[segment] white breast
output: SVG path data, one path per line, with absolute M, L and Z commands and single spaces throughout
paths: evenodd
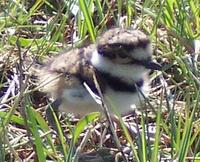
M 77 115 L 84 115 L 93 112 L 100 112 L 101 110 L 101 108 L 99 104 L 97 104 L 90 94 L 89 94 L 87 90 L 82 87 L 76 87 L 78 88 L 69 89 L 65 89 L 62 94 L 62 103 L 60 107 L 59 106 L 60 111 L 66 112 L 69 113 L 73 113 Z
M 118 92 L 114 91 L 111 89 L 109 89 L 105 95 L 105 100 L 110 112 L 113 113 L 114 112 L 120 113 L 122 115 L 126 114 L 132 111 L 136 108 L 139 108 L 140 103 L 142 103 L 144 99 L 140 92 L 133 93 L 127 92 Z M 141 92 L 146 96 L 148 95 L 147 88 L 148 87 L 144 86 L 141 88 Z
M 99 104 L 97 104 L 86 89 L 79 87 L 80 88 L 72 89 L 67 89 L 63 91 L 63 96 L 62 94 L 63 100 L 61 107 L 60 105 L 60 110 L 66 112 L 70 112 L 75 114 L 84 115 L 93 112 L 102 112 L 102 110 Z M 133 110 L 141 103 L 143 99 L 142 95 L 139 95 L 139 93 L 122 92 L 118 92 L 108 88 L 105 94 L 104 95 L 104 99 L 108 108 L 111 113 L 115 113 L 116 112 L 122 114 L 122 115 L 132 111 Z M 146 96 L 148 87 L 146 85 L 142 87 L 141 91 L 145 94 Z

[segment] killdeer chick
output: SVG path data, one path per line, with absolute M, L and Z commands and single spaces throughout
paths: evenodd
M 155 70 L 160 70 L 160 66 L 156 63 L 152 61 L 152 47 L 149 38 L 141 31 L 116 28 L 107 31 L 100 37 L 96 44 L 93 44 L 87 47 L 77 49 L 73 49 L 56 57 L 40 70 L 39 75 L 39 79 L 43 86 L 42 90 L 48 93 L 52 97 L 53 97 L 60 111 L 69 112 L 79 115 L 83 115 L 88 113 L 97 111 L 101 112 L 100 104 L 97 104 L 83 84 L 86 83 L 93 93 L 97 96 L 99 95 L 93 79 L 93 71 L 94 71 L 102 93 L 104 97 L 109 99 L 115 106 L 117 111 L 122 115 L 132 111 L 135 105 L 139 103 L 142 98 L 139 97 L 141 92 L 147 95 L 148 83 L 148 73 L 150 69 Z M 111 108 L 109 102 L 105 100 L 110 112 L 113 113 Z

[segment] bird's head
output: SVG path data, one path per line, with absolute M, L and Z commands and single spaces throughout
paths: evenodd
M 135 74 L 137 79 L 137 73 L 139 74 L 148 71 L 148 69 L 156 70 L 160 70 L 161 69 L 160 65 L 152 61 L 152 46 L 149 39 L 147 35 L 146 35 L 142 32 L 138 30 L 132 30 L 116 28 L 108 31 L 99 37 L 99 39 L 97 43 L 97 49 L 93 54 L 92 60 L 91 60 L 93 65 L 97 68 L 115 75 L 121 74 L 123 78 L 123 75 L 128 75 L 126 74 L 122 74 L 123 73 Z

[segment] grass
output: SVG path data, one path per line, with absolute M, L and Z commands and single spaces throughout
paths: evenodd
M 0 108 L 0 161 L 15 161 L 26 160 L 45 161 L 49 159 L 56 161 L 75 161 L 86 158 L 87 153 L 96 150 L 96 154 L 100 156 L 99 145 L 110 149 L 113 153 L 103 154 L 105 158 L 111 159 L 115 158 L 121 161 L 120 148 L 115 147 L 116 140 L 118 141 L 122 150 L 126 148 L 124 161 L 136 161 L 141 162 L 150 161 L 154 162 L 161 161 L 200 161 L 200 113 L 200 72 L 198 50 L 200 34 L 200 4 L 198 0 L 164 0 L 147 0 L 143 2 L 135 0 L 123 0 L 110 1 L 106 0 L 82 1 L 53 1 L 30 1 L 19 0 L 15 1 L 3 1 L 0 5 L 0 68 Z M 42 60 L 50 55 L 54 55 L 63 49 L 82 46 L 95 42 L 99 34 L 108 29 L 119 25 L 126 27 L 133 27 L 142 30 L 150 36 L 154 46 L 154 58 L 160 62 L 164 68 L 163 73 L 158 72 L 151 74 L 152 84 L 152 93 L 146 105 L 146 110 L 137 112 L 133 117 L 131 123 L 136 130 L 133 139 L 122 122 L 122 129 L 116 129 L 118 139 L 112 138 L 107 131 L 104 141 L 100 142 L 102 130 L 98 127 L 99 123 L 93 124 L 98 118 L 98 114 L 89 114 L 77 122 L 62 116 L 61 125 L 58 119 L 55 119 L 58 126 L 58 137 L 56 137 L 45 119 L 44 107 L 48 104 L 45 95 L 38 92 L 38 87 L 33 86 L 32 78 L 29 74 L 32 63 L 36 60 Z M 90 127 L 84 131 L 85 126 Z

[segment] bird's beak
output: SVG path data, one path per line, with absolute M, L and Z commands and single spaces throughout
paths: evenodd
M 145 63 L 147 64 L 143 65 L 148 69 L 154 70 L 158 70 L 161 71 L 162 70 L 162 66 L 158 63 L 154 62 L 151 60 Z

